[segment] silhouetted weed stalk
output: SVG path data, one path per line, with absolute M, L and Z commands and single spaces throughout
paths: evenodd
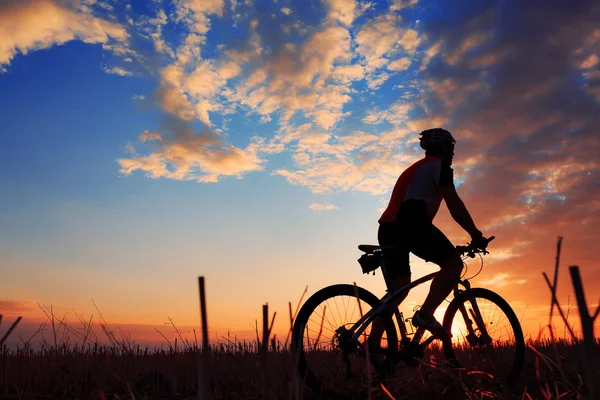
M 242 340 L 228 335 L 208 343 L 207 309 L 204 279 L 199 278 L 202 331 L 200 342 L 194 329 L 194 341 L 186 339 L 170 318 L 170 324 L 177 336 L 173 342 L 156 329 L 165 341 L 159 346 L 140 345 L 120 329 L 114 330 L 106 321 L 97 307 L 99 321 L 95 322 L 93 316 L 88 320 L 75 313 L 82 327 L 76 328 L 67 322 L 66 316 L 56 316 L 53 308 L 40 306 L 47 318 L 30 338 L 19 337 L 20 343 L 10 349 L 5 342 L 21 319 L 14 320 L 0 340 L 0 399 L 54 398 L 132 399 L 145 398 L 256 399 L 305 399 L 320 398 L 309 392 L 296 372 L 297 356 L 289 351 L 292 326 L 308 288 L 303 293 L 293 313 L 289 302 L 290 329 L 284 341 L 271 334 L 276 315 L 269 316 L 268 303 L 263 306 L 261 330 L 255 320 L 256 341 Z M 595 363 L 600 349 L 600 339 L 594 336 L 593 323 L 599 312 L 588 314 L 578 268 L 570 267 L 582 325 L 582 337 L 575 334 L 556 297 L 557 279 L 562 238 L 559 238 L 553 283 L 544 272 L 552 297 L 548 326 L 541 330 L 537 339 L 528 339 L 525 366 L 521 377 L 514 387 L 500 386 L 489 371 L 471 371 L 446 368 L 441 347 L 432 345 L 419 367 L 399 369 L 392 378 L 366 394 L 356 390 L 354 398 L 417 399 L 425 398 L 472 399 L 596 399 L 595 383 L 600 377 Z M 552 321 L 555 306 L 570 336 L 557 337 Z M 472 350 L 467 346 L 458 344 L 456 352 L 460 360 L 471 356 Z M 97 324 L 108 342 L 103 344 L 97 332 Z M 509 349 L 512 344 L 506 343 L 495 350 Z M 332 351 L 322 351 L 324 357 L 334 357 Z M 41 333 L 50 331 L 50 341 Z M 541 337 L 546 328 L 550 338 Z M 352 393 L 352 382 L 347 389 Z M 367 362 L 367 375 L 371 372 Z

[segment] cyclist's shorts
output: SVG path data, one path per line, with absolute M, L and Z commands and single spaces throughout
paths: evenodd
M 398 249 L 384 252 L 384 264 L 382 268 L 385 279 L 388 280 L 410 275 L 409 252 L 427 261 L 442 265 L 455 254 L 455 248 L 446 236 L 436 227 L 432 223 L 426 213 L 426 204 L 421 201 L 406 200 L 400 208 L 397 221 L 389 223 L 380 223 L 378 234 L 379 244 L 383 246 L 394 246 Z

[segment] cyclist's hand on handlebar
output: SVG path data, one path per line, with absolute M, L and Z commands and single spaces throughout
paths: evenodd
M 470 244 L 471 248 L 476 249 L 484 250 L 487 246 L 489 239 L 485 238 L 482 234 L 478 236 L 472 237 L 472 240 Z

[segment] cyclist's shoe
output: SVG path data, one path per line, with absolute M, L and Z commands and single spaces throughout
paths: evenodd
M 434 335 L 441 339 L 448 338 L 452 337 L 451 333 L 446 330 L 432 315 L 427 315 L 420 311 L 416 311 L 412 319 L 412 323 L 415 327 L 419 328 L 423 328 L 429 331 Z

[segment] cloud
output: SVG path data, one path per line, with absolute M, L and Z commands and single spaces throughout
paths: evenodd
M 181 120 L 191 122 L 198 120 L 211 129 L 216 127 L 212 115 L 239 112 L 244 109 L 256 114 L 264 124 L 277 119 L 282 132 L 298 128 L 292 119 L 307 118 L 316 129 L 331 130 L 345 117 L 352 114 L 343 110 L 353 99 L 353 84 L 367 78 L 367 86 L 372 89 L 380 88 L 391 76 L 385 72 L 377 72 L 367 64 L 363 65 L 351 62 L 356 55 L 353 46 L 354 41 L 347 28 L 331 22 L 337 21 L 346 26 L 352 25 L 355 18 L 370 7 L 370 3 L 357 4 L 353 1 L 336 1 L 325 3 L 328 14 L 321 25 L 305 33 L 304 41 L 287 42 L 260 35 L 271 21 L 265 17 L 249 21 L 247 39 L 234 48 L 220 47 L 213 58 L 202 59 L 200 50 L 206 43 L 206 35 L 210 28 L 210 18 L 223 16 L 222 2 L 209 2 L 200 7 L 195 2 L 177 2 L 176 10 L 172 17 L 158 11 L 156 17 L 150 20 L 148 34 L 155 42 L 162 39 L 160 28 L 171 19 L 185 24 L 191 29 L 181 46 L 169 46 L 174 49 L 172 60 L 159 71 L 160 82 L 153 98 L 167 112 Z M 181 169 L 176 173 L 166 166 L 171 164 L 161 153 L 154 151 L 147 155 L 121 161 L 121 171 L 128 174 L 137 169 L 145 170 L 151 176 L 171 177 L 176 180 L 187 174 Z M 257 159 L 258 153 L 269 154 L 283 151 L 297 141 L 292 159 L 303 169 L 307 153 L 304 148 L 308 142 L 301 135 L 292 140 L 284 133 L 270 140 L 253 138 Z M 414 50 L 415 33 L 409 29 L 399 28 L 391 47 L 396 51 Z M 393 25 L 401 20 L 395 16 L 387 15 L 376 19 L 376 28 L 370 39 L 387 41 L 387 37 L 377 38 L 376 34 L 383 35 L 397 28 Z M 386 46 L 367 49 L 368 45 L 357 40 L 359 54 L 372 52 L 376 57 L 388 57 Z M 276 170 L 276 174 L 285 175 L 292 181 L 301 171 L 284 167 Z M 364 189 L 375 186 L 381 190 L 372 180 L 363 185 L 357 181 L 364 173 L 354 174 L 352 187 L 357 184 Z M 324 191 L 346 184 L 333 180 Z M 307 179 L 316 179 L 324 172 L 313 171 Z M 384 118 L 395 123 L 398 118 L 386 113 Z M 361 38 L 369 39 L 368 29 L 362 33 Z M 330 147 L 328 143 L 320 143 L 321 148 Z M 340 145 L 332 138 L 335 147 Z M 398 61 L 391 68 L 397 68 Z
M 162 137 L 160 133 L 157 132 L 145 131 L 139 136 L 139 140 L 143 142 L 150 141 L 162 141 Z
M 410 7 L 418 3 L 418 0 L 392 0 L 391 4 L 390 5 L 390 10 L 395 11 Z
M 412 29 L 407 29 L 401 39 L 397 42 L 404 50 L 408 55 L 413 55 L 417 47 L 421 43 L 421 39 L 419 37 L 418 32 Z
M 257 155 L 258 145 L 250 143 L 246 148 L 239 148 L 225 143 L 217 133 L 209 130 L 196 132 L 184 123 L 180 121 L 171 121 L 170 125 L 173 135 L 166 137 L 156 132 L 143 132 L 140 136 L 140 142 L 151 142 L 154 147 L 147 156 L 135 153 L 131 158 L 122 158 L 118 160 L 121 173 L 127 176 L 138 170 L 144 172 L 149 178 L 167 178 L 177 180 L 192 180 L 205 183 L 216 182 L 223 176 L 235 176 L 239 178 L 245 173 L 262 170 L 263 160 Z
M 172 58 L 174 57 L 174 51 L 164 38 L 163 35 L 163 27 L 167 25 L 169 21 L 169 19 L 164 10 L 158 9 L 154 18 L 150 18 L 143 16 L 139 18 L 138 29 L 143 33 L 150 37 L 154 45 L 156 51 L 162 54 L 166 54 Z
M 330 77 L 339 78 L 346 83 L 350 81 L 347 75 L 338 74 L 334 76 L 335 64 L 348 62 L 352 59 L 350 36 L 347 30 L 338 26 L 332 26 L 315 31 L 300 45 L 288 43 L 278 48 L 249 74 L 248 78 L 227 94 L 230 102 L 238 102 L 263 116 L 282 111 L 281 118 L 283 122 L 289 121 L 297 111 L 301 111 L 318 125 L 326 129 L 330 128 L 343 116 L 342 107 L 352 99 L 348 94 L 349 90 L 346 85 L 327 83 Z
M 562 253 L 569 264 L 591 265 L 600 256 L 593 243 L 599 238 L 593 227 L 600 222 L 596 200 L 600 193 L 600 140 L 597 134 L 597 117 L 600 111 L 600 103 L 590 90 L 594 81 L 581 66 L 593 52 L 600 8 L 590 3 L 580 7 L 563 7 L 554 2 L 542 11 L 533 7 L 520 8 L 510 26 L 499 16 L 514 12 L 512 8 L 500 10 L 491 4 L 444 25 L 424 25 L 419 28 L 427 32 L 427 43 L 422 47 L 437 50 L 421 72 L 427 77 L 416 108 L 444 118 L 458 140 L 454 170 L 464 181 L 458 189 L 478 226 L 497 236 L 490 249 L 493 269 L 507 275 L 499 276 L 484 268 L 482 279 L 514 300 L 534 302 L 549 294 L 540 277 L 540 270 L 550 270 L 553 260 L 556 235 L 563 234 L 569 238 L 569 254 Z M 452 238 L 463 238 L 465 233 L 443 212 L 435 222 Z M 598 287 L 600 275 L 587 266 L 590 287 Z M 492 27 L 493 34 L 469 42 L 477 32 L 487 32 Z M 527 280 L 527 290 L 506 283 Z M 501 257 L 494 258 L 495 248 L 500 248 Z
M 105 67 L 104 70 L 106 73 L 119 75 L 122 76 L 131 76 L 134 74 L 133 73 L 122 68 L 118 67 L 113 67 L 111 68 Z
M 380 124 L 387 121 L 395 125 L 400 125 L 409 121 L 408 113 L 415 106 L 411 103 L 406 103 L 401 101 L 393 104 L 386 110 L 379 110 L 377 109 L 368 111 L 366 116 L 363 118 L 363 122 L 370 124 Z
M 31 313 L 37 309 L 37 307 L 35 303 L 31 301 L 19 300 L 0 300 L 0 314 L 7 316 L 13 316 Z
M 18 53 L 27 54 L 28 52 L 47 48 L 74 40 L 78 40 L 88 43 L 121 43 L 126 41 L 129 35 L 125 29 L 117 23 L 98 18 L 79 9 L 68 7 L 62 3 L 46 0 L 34 0 L 14 1 L 5 1 L 0 9 L 0 36 L 2 40 L 0 44 L 0 68 L 4 70 Z
M 326 203 L 320 204 L 316 203 L 313 203 L 308 206 L 309 209 L 313 211 L 319 212 L 326 211 L 334 211 L 340 210 L 340 208 L 334 205 Z
M 347 135 L 333 136 L 325 133 L 311 132 L 304 133 L 299 140 L 295 148 L 293 157 L 296 168 L 283 168 L 275 170 L 273 174 L 284 177 L 291 184 L 304 186 L 316 193 L 328 193 L 353 190 L 376 194 L 385 193 L 396 178 L 402 165 L 407 166 L 412 156 L 405 154 L 397 154 L 394 149 L 379 142 L 378 136 L 359 131 Z M 391 131 L 389 139 L 391 144 L 392 136 Z
M 210 22 L 209 15 L 213 15 L 222 16 L 224 5 L 224 0 L 175 0 L 174 2 L 176 7 L 175 14 L 176 18 L 176 22 L 183 22 L 187 24 L 190 30 L 203 35 L 207 33 L 210 28 Z
M 410 67 L 411 63 L 410 59 L 406 57 L 404 57 L 393 61 L 388 64 L 387 69 L 391 71 L 402 71 L 406 70 Z
M 365 72 L 363 66 L 356 64 L 351 65 L 340 65 L 335 67 L 333 71 L 332 78 L 344 84 L 348 84 L 354 81 L 362 80 L 365 76 Z
M 357 4 L 356 0 L 323 0 L 330 9 L 328 17 L 334 20 L 337 20 L 348 26 L 352 25 L 357 13 Z
M 381 73 L 374 75 L 370 75 L 367 80 L 369 89 L 375 90 L 379 88 L 383 83 L 389 79 L 390 75 L 386 73 Z
M 455 65 L 461 61 L 468 53 L 473 51 L 487 42 L 493 37 L 489 31 L 481 31 L 472 33 L 464 38 L 459 45 L 454 48 L 451 52 L 445 54 L 446 61 L 451 65 Z
M 496 288 L 500 288 L 504 287 L 508 285 L 522 285 L 526 283 L 528 279 L 518 279 L 510 274 L 504 273 L 498 273 L 491 278 L 486 280 L 481 280 L 480 284 Z
M 398 45 L 406 31 L 400 25 L 400 18 L 392 14 L 386 14 L 377 17 L 372 21 L 362 26 L 360 30 L 356 35 L 356 42 L 358 45 L 357 51 L 365 60 L 365 67 L 369 72 L 384 66 L 390 61 L 387 58 Z
M 177 0 L 172 8 L 155 2 L 148 17 L 136 16 L 134 23 L 158 55 L 152 66 L 158 85 L 148 97 L 174 118 L 201 126 L 188 135 L 177 131 L 142 133 L 135 155 L 119 161 L 124 175 L 142 169 L 150 176 L 177 179 L 215 180 L 222 176 L 238 176 L 264 168 L 266 155 L 286 152 L 290 163 L 273 167 L 273 173 L 315 191 L 362 190 L 380 194 L 398 171 L 398 158 L 404 165 L 419 155 L 415 139 L 417 131 L 433 126 L 446 126 L 458 132 L 459 144 L 455 169 L 467 197 L 478 191 L 502 204 L 497 211 L 482 204 L 479 209 L 489 215 L 483 223 L 500 228 L 532 219 L 522 219 L 521 206 L 540 216 L 556 201 L 566 204 L 580 197 L 584 181 L 596 179 L 598 166 L 594 157 L 599 140 L 591 133 L 600 98 L 599 46 L 600 32 L 593 22 L 599 7 L 587 6 L 586 13 L 574 8 L 549 7 L 540 14 L 552 21 L 563 20 L 573 29 L 568 32 L 555 28 L 562 24 L 544 25 L 530 7 L 525 7 L 511 29 L 505 29 L 501 10 L 494 6 L 481 4 L 453 19 L 435 23 L 426 18 L 414 24 L 404 16 L 404 8 L 417 5 L 415 1 L 393 1 L 389 10 L 376 10 L 367 2 L 332 0 L 323 3 L 322 21 L 312 24 L 290 20 L 278 4 L 268 16 L 257 13 L 254 5 L 235 3 L 236 23 L 247 32 L 244 39 L 234 43 L 208 42 L 213 20 L 230 17 L 223 1 Z M 115 12 L 92 2 L 82 2 L 79 8 L 69 8 L 60 3 L 43 1 L 7 2 L 0 15 L 18 23 L 7 35 L 0 53 L 5 66 L 16 54 L 75 40 L 101 44 L 110 53 L 136 62 L 142 56 L 130 47 L 128 32 L 114 19 L 99 18 L 100 12 Z M 243 115 L 246 120 L 261 121 L 273 131 L 258 137 L 227 130 L 228 117 Z M 368 89 L 383 93 L 393 85 L 398 97 L 381 103 Z M 105 71 L 128 76 L 136 65 L 106 66 Z M 267 33 L 284 21 L 290 28 L 275 37 Z M 485 180 L 486 173 L 510 187 L 505 191 Z M 176 40 L 164 33 L 176 23 L 182 29 Z M 357 18 L 368 8 L 373 15 L 365 19 Z M 345 137 L 363 138 L 349 146 Z M 428 12 L 417 6 L 412 13 Z M 33 27 L 16 35 L 21 27 Z

